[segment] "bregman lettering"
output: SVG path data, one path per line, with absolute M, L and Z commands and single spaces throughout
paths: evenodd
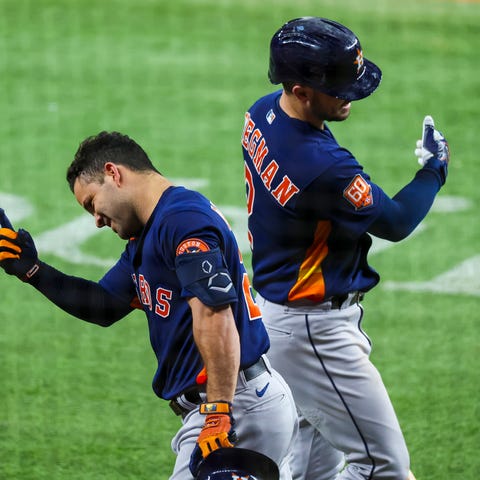
M 260 129 L 255 127 L 255 123 L 251 118 L 249 111 L 245 115 L 245 123 L 242 138 L 242 144 L 251 159 L 256 171 L 262 180 L 265 187 L 277 201 L 280 205 L 284 206 L 295 194 L 299 192 L 299 188 L 295 185 L 287 175 L 283 175 L 283 178 L 279 181 L 275 181 L 280 169 L 278 163 L 273 159 L 263 168 L 264 161 L 269 151 L 266 141 Z M 249 196 L 253 196 L 253 181 L 248 185 L 249 191 Z M 252 178 L 249 174 L 247 181 Z

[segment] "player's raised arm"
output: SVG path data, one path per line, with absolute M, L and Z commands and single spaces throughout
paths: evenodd
M 443 135 L 435 129 L 433 118 L 427 115 L 424 119 L 422 127 L 422 139 L 417 141 L 415 154 L 418 158 L 418 162 L 422 167 L 417 173 L 412 181 L 404 187 L 391 199 L 385 195 L 383 201 L 383 207 L 382 212 L 375 222 L 370 226 L 369 233 L 391 241 L 399 241 L 407 236 L 414 230 L 427 214 L 433 203 L 435 196 L 446 181 L 450 156 L 448 144 Z
M 107 292 L 100 284 L 86 279 L 70 276 L 39 260 L 34 241 L 30 233 L 23 229 L 15 231 L 4 210 L 0 208 L 0 267 L 4 269 L 7 274 L 15 276 L 21 280 L 32 285 L 53 303 L 68 313 L 83 320 L 103 326 L 109 326 L 130 312 L 132 308 Z

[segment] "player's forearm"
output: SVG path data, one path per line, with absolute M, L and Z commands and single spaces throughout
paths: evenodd
M 191 299 L 199 303 L 192 307 L 194 335 L 196 343 L 206 367 L 208 379 L 207 384 L 207 395 L 208 401 L 215 401 L 222 400 L 232 402 L 237 383 L 237 379 L 240 365 L 240 345 L 238 333 L 230 306 L 220 310 L 214 310 L 204 305 L 197 299 Z
M 440 188 L 441 184 L 436 173 L 432 170 L 425 168 L 418 171 L 414 179 L 401 190 L 391 199 L 385 196 L 383 200 L 383 210 L 380 216 L 372 225 L 369 230 L 370 233 L 378 237 L 393 241 L 400 241 L 409 235 L 419 224 L 424 218 L 432 206 L 434 199 Z
M 57 270 L 44 262 L 38 261 L 39 270 L 27 281 L 52 302 L 67 313 L 83 320 L 103 326 L 108 326 L 114 323 L 127 314 L 131 309 L 128 305 L 121 304 L 98 283 L 81 278 L 67 275 Z

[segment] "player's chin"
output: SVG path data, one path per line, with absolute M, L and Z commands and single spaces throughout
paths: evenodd
M 338 121 L 336 122 L 340 122 L 346 120 L 349 116 L 349 112 L 347 113 L 343 113 L 341 114 L 339 113 L 335 115 L 333 115 L 328 119 L 326 120 L 333 122 Z
M 119 237 L 123 240 L 129 240 L 134 235 L 131 235 L 126 232 L 119 230 L 121 231 L 117 231 L 112 229 L 118 236 Z
M 129 240 L 134 237 L 137 237 L 141 235 L 143 229 L 143 225 L 127 225 L 129 226 L 123 225 L 121 226 L 117 224 L 111 227 L 112 231 L 116 233 L 122 240 Z
M 116 225 L 112 225 L 114 224 L 110 225 L 111 230 L 116 234 L 122 239 L 125 240 L 127 240 L 131 237 L 125 233 L 123 230 Z
M 345 120 L 350 115 L 351 103 L 349 102 L 347 103 L 345 103 L 338 111 L 337 115 L 339 120 Z
M 343 121 L 347 119 L 349 117 L 350 113 L 350 103 L 349 103 L 345 105 L 332 112 L 329 118 L 326 119 L 329 121 Z

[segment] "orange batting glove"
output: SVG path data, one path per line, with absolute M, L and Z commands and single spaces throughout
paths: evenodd
M 208 455 L 219 448 L 234 447 L 237 437 L 233 427 L 234 423 L 234 419 L 232 415 L 232 406 L 230 402 L 222 401 L 201 403 L 199 410 L 200 414 L 206 415 L 205 422 L 197 440 L 196 445 L 191 456 L 190 465 L 190 469 L 195 478 L 201 463 Z
M 16 276 L 23 281 L 28 281 L 38 270 L 38 257 L 36 248 L 33 240 L 30 234 L 26 231 L 22 229 L 15 231 L 10 221 L 1 207 L 0 210 L 0 267 L 4 269 L 7 274 Z

